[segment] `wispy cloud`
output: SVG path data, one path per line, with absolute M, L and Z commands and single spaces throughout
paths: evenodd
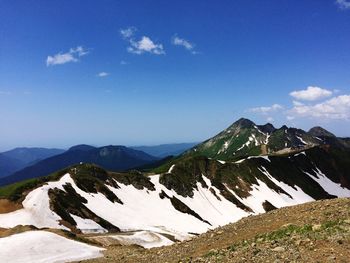
M 129 63 L 127 61 L 121 60 L 120 63 L 120 65 L 128 65 Z
M 7 91 L 1 91 L 0 89 L 0 95 L 11 95 L 12 93 L 13 92 Z
M 289 94 L 291 96 L 296 99 L 300 100 L 313 101 L 321 99 L 328 97 L 330 97 L 333 93 L 332 91 L 318 87 L 309 86 L 308 88 L 304 90 L 294 91 Z
M 120 28 L 120 33 L 123 38 L 128 40 L 128 39 L 132 38 L 137 30 L 135 27 L 127 27 L 129 28 L 121 29 Z
M 182 46 L 183 47 L 187 50 L 191 52 L 192 54 L 196 54 L 199 53 L 194 50 L 195 46 L 196 45 L 187 40 L 183 38 L 181 38 L 176 35 L 172 38 L 171 44 L 178 46 Z
M 64 53 L 61 52 L 52 56 L 48 56 L 46 60 L 46 65 L 49 66 L 56 65 L 60 65 L 72 62 L 76 62 L 79 61 L 79 58 L 88 54 L 89 52 L 90 51 L 86 49 L 81 46 L 79 46 L 75 48 L 70 48 L 70 50 L 68 52 Z
M 96 75 L 99 77 L 105 77 L 111 74 L 106 72 L 105 72 L 101 72 Z
M 336 0 L 336 3 L 340 9 L 350 9 L 350 1 L 348 0 Z
M 130 53 L 141 55 L 141 54 L 148 53 L 158 55 L 164 55 L 165 51 L 163 45 L 159 43 L 155 43 L 150 37 L 146 36 L 142 36 L 139 40 L 135 40 L 134 36 L 137 29 L 134 27 L 128 27 L 128 28 L 120 30 L 120 35 L 121 33 L 123 39 L 127 41 L 129 45 L 126 50 Z
M 256 113 L 266 114 L 277 111 L 283 109 L 283 106 L 279 104 L 274 104 L 270 106 L 265 106 L 252 108 L 248 110 L 248 111 Z

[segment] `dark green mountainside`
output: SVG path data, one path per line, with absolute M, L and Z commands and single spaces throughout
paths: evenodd
M 247 119 L 241 118 L 219 134 L 204 142 L 195 146 L 183 155 L 204 156 L 221 160 L 236 160 L 246 156 L 259 155 L 281 154 L 298 150 L 310 148 L 315 146 L 328 144 L 342 148 L 350 148 L 349 140 L 335 137 L 334 135 L 320 127 L 314 127 L 308 132 L 299 129 L 283 126 L 278 129 L 269 123 L 264 125 L 258 125 Z

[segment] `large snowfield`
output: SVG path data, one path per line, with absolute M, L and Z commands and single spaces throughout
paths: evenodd
M 132 185 L 125 185 L 118 182 L 119 188 L 106 185 L 124 204 L 114 203 L 109 200 L 101 193 L 89 193 L 82 190 L 77 186 L 69 174 L 65 174 L 58 182 L 51 182 L 32 191 L 25 198 L 22 209 L 6 214 L 0 214 L 0 228 L 10 228 L 19 225 L 33 225 L 39 228 L 46 227 L 50 228 L 67 229 L 59 223 L 60 217 L 50 209 L 49 204 L 48 189 L 56 187 L 63 190 L 63 185 L 70 183 L 77 193 L 87 200 L 85 206 L 97 215 L 123 230 L 134 233 L 109 236 L 118 240 L 123 244 L 137 244 L 146 248 L 168 245 L 174 243 L 165 236 L 171 235 L 178 240 L 182 241 L 191 237 L 191 233 L 203 233 L 210 229 L 236 221 L 251 214 L 264 213 L 263 203 L 267 201 L 277 208 L 313 201 L 315 200 L 298 187 L 292 187 L 275 179 L 265 167 L 261 166 L 258 170 L 276 185 L 283 189 L 288 195 L 281 193 L 269 188 L 267 184 L 257 179 L 258 184 L 253 184 L 249 196 L 245 198 L 239 198 L 232 189 L 226 188 L 244 204 L 252 209 L 253 213 L 249 213 L 239 208 L 231 202 L 224 198 L 218 189 L 213 186 L 208 178 L 202 176 L 208 188 L 204 187 L 198 182 L 193 197 L 184 197 L 167 188 L 159 182 L 159 175 L 154 175 L 150 177 L 151 182 L 155 185 L 156 191 L 151 191 L 145 188 L 141 190 L 137 189 Z M 63 238 L 54 234 L 42 231 L 33 231 L 0 239 L 0 254 L 1 262 L 59 262 L 73 259 L 78 260 L 73 256 L 80 256 L 85 258 L 98 256 L 101 249 Z M 328 193 L 341 197 L 350 195 L 350 190 L 343 188 L 329 179 L 317 168 L 315 172 L 317 176 L 305 173 L 317 182 Z M 108 231 L 92 220 L 72 215 L 79 229 L 84 233 L 96 232 L 103 233 Z M 189 214 L 181 212 L 175 209 L 169 198 L 162 198 L 158 195 L 163 191 L 169 197 L 175 197 L 185 204 L 203 219 L 203 221 Z M 171 174 L 174 165 L 168 170 Z M 12 255 L 17 255 L 16 259 Z
M 48 263 L 67 262 L 99 257 L 101 256 L 104 249 L 68 239 L 53 233 L 45 231 L 29 231 L 3 238 L 0 238 L 0 261 L 10 263 Z

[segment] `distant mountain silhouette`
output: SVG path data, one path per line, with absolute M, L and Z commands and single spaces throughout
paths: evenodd
M 41 160 L 63 153 L 66 150 L 58 149 L 52 149 L 32 147 L 20 147 L 22 148 L 17 148 L 4 152 L 0 154 L 0 178 L 7 176 L 30 165 L 32 165 Z
M 98 148 L 86 145 L 79 145 L 71 148 L 67 151 L 61 154 L 40 161 L 31 166 L 27 167 L 8 176 L 0 179 L 0 185 L 5 185 L 27 179 L 44 176 L 61 169 L 80 162 L 87 163 L 93 163 L 112 171 L 122 171 L 148 164 L 158 160 L 159 159 L 141 151 L 139 151 L 123 146 L 106 146 Z

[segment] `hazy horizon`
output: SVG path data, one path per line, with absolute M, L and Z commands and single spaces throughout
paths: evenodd
M 349 137 L 350 119 L 350 5 L 346 0 L 304 1 L 297 4 L 293 0 L 277 1 L 242 0 L 232 1 L 178 1 L 174 2 L 154 1 L 68 1 L 49 2 L 45 1 L 6 1 L 1 1 L 0 16 L 0 120 L 2 124 L 0 135 L 0 151 L 25 146 L 66 148 L 80 143 L 96 145 L 116 144 L 130 146 L 203 141 L 215 135 L 241 117 L 248 118 L 260 125 L 270 121 L 276 128 L 285 125 L 307 130 L 314 126 L 321 126 L 340 137 Z
M 218 130 L 212 134 L 207 137 L 203 138 L 199 140 L 187 141 L 179 141 L 175 142 L 173 141 L 157 143 L 158 142 L 152 143 L 153 142 L 147 143 L 142 143 L 142 142 L 134 144 L 117 143 L 108 143 L 110 142 L 102 143 L 98 144 L 93 142 L 89 143 L 84 142 L 68 144 L 55 144 L 54 141 L 52 145 L 30 145 L 32 144 L 24 145 L 10 146 L 7 148 L 0 147 L 0 152 L 11 150 L 15 148 L 26 147 L 36 147 L 49 148 L 68 149 L 73 146 L 84 144 L 89 145 L 96 147 L 101 147 L 109 145 L 120 145 L 129 147 L 152 146 L 156 146 L 168 144 L 172 144 L 195 143 L 200 143 L 216 135 L 222 131 L 223 130 L 229 127 L 232 123 L 231 123 L 220 130 Z M 330 129 L 325 129 L 333 133 L 338 137 L 350 137 L 346 135 L 344 136 L 335 133 Z M 303 130 L 307 131 L 311 128 L 316 126 L 313 126 Z M 255 123 L 258 125 L 262 125 L 267 123 Z M 274 128 L 279 128 L 283 125 L 277 126 L 273 125 L 276 127 Z M 301 127 L 297 127 L 289 126 L 291 128 L 299 128 Z

